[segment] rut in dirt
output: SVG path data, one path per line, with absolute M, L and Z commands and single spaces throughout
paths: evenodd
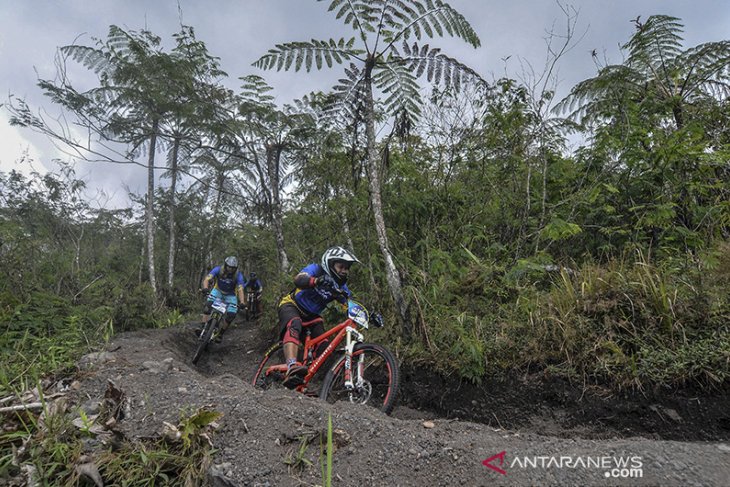
M 639 437 L 654 439 L 692 441 L 724 441 L 730 439 L 730 387 L 726 384 L 711 393 L 688 389 L 617 393 L 597 386 L 586 386 L 537 374 L 529 376 L 511 376 L 502 380 L 488 379 L 477 385 L 454 376 L 446 377 L 422 367 L 413 367 L 406 363 L 401 363 L 400 397 L 392 416 L 401 419 L 446 419 L 482 423 L 494 429 L 527 432 L 563 438 L 601 439 Z M 259 362 L 275 338 L 274 330 L 268 330 L 253 323 L 243 323 L 228 331 L 222 343 L 212 345 L 194 368 L 200 373 L 212 377 L 229 373 L 250 384 Z M 167 330 L 163 345 L 188 364 L 194 354 L 196 339 L 191 324 Z

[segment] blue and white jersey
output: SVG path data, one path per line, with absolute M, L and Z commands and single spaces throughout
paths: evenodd
M 215 282 L 215 288 L 219 289 L 224 294 L 234 294 L 239 285 L 242 289 L 245 284 L 243 274 L 239 271 L 236 272 L 235 276 L 228 277 L 223 275 L 221 266 L 215 266 L 209 273 L 207 277 Z
M 320 315 L 329 303 L 335 300 L 343 304 L 347 304 L 347 297 L 353 295 L 345 283 L 340 286 L 334 285 L 348 296 L 346 297 L 337 295 L 326 289 L 318 288 L 296 289 L 293 294 L 293 298 L 298 308 L 308 314 L 313 315 Z M 325 274 L 324 269 L 319 264 L 313 263 L 303 268 L 299 273 L 305 273 L 312 277 L 316 278 Z

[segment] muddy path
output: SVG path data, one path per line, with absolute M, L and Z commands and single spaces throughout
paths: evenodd
M 690 390 L 662 390 L 616 393 L 604 388 L 572 384 L 564 380 L 546 378 L 542 375 L 516 376 L 503 380 L 485 381 L 478 385 L 453 377 L 445 377 L 424 369 L 402 364 L 401 396 L 393 417 L 404 419 L 436 418 L 477 422 L 492 427 L 569 438 L 605 439 L 639 436 L 647 438 L 686 441 L 721 441 L 730 439 L 730 386 L 711 395 Z M 248 380 L 253 376 L 260 358 L 272 342 L 272 334 L 257 324 L 239 323 L 225 343 L 219 345 L 198 364 L 197 371 L 210 376 L 228 373 Z M 193 342 L 187 339 L 169 344 L 183 361 L 192 355 Z
M 601 396 L 601 392 L 530 378 L 515 378 L 508 383 L 472 385 L 412 370 L 403 364 L 403 398 L 391 417 L 370 408 L 342 403 L 332 404 L 283 389 L 259 391 L 249 384 L 259 359 L 270 342 L 270 333 L 260 327 L 242 324 L 229 332 L 222 343 L 214 345 L 195 367 L 190 364 L 196 339 L 190 326 L 121 334 L 107 346 L 112 355 L 84 371 L 78 396 L 88 401 L 102 395 L 109 379 L 124 391 L 130 402 L 130 415 L 118 425 L 127 438 L 159 436 L 162 421 L 177 422 L 181 410 L 212 405 L 224 415 L 212 439 L 217 451 L 210 479 L 211 485 L 249 485 L 254 486 L 323 485 L 320 447 L 315 440 L 303 446 L 301 438 L 313 438 L 324 429 L 329 414 L 340 439 L 333 458 L 333 485 L 453 486 L 466 485 L 725 485 L 730 475 L 730 437 L 727 426 L 727 394 L 695 401 L 683 396 L 628 398 Z M 308 460 L 292 467 L 291 456 L 301 455 Z

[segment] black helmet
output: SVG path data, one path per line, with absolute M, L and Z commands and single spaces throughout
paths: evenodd
M 233 273 L 237 270 L 238 266 L 238 262 L 236 257 L 234 256 L 227 256 L 224 262 L 224 272 L 229 273 Z
M 352 253 L 340 246 L 335 246 L 326 250 L 322 256 L 321 265 L 327 275 L 333 278 L 338 285 L 346 284 L 347 276 L 337 274 L 334 269 L 334 264 L 341 262 L 351 264 L 356 262 L 360 262 Z
M 249 279 L 252 280 L 256 279 L 257 276 L 255 272 L 251 272 L 249 276 Z

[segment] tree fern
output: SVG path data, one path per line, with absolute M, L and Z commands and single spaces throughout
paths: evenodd
M 279 44 L 255 62 L 254 66 L 264 69 L 307 71 L 349 62 L 344 78 L 340 79 L 333 90 L 338 96 L 336 109 L 351 117 L 358 113 L 358 98 L 362 95 L 363 83 L 370 75 L 372 84 L 385 95 L 385 111 L 392 114 L 405 109 L 409 117 L 418 117 L 422 103 L 416 80 L 424 75 L 428 82 L 459 90 L 464 83 L 469 81 L 484 82 L 477 73 L 455 59 L 442 54 L 438 48 L 406 42 L 411 36 L 417 38 L 449 35 L 462 38 L 474 47 L 481 45 L 478 37 L 464 17 L 446 3 L 438 0 L 330 0 L 328 8 L 336 17 L 359 32 L 363 47 L 355 48 L 355 38 L 323 41 L 317 40 Z M 396 45 L 403 45 L 400 51 Z M 382 49 L 377 48 L 382 43 Z
M 408 127 L 421 113 L 422 101 L 417 80 L 424 75 L 429 82 L 458 90 L 466 79 L 485 83 L 478 74 L 456 60 L 440 53 L 439 49 L 407 43 L 411 36 L 420 41 L 424 37 L 448 36 L 459 37 L 474 47 L 480 46 L 479 38 L 464 17 L 442 0 L 328 0 L 328 10 L 334 13 L 335 18 L 352 27 L 357 34 L 355 38 L 324 41 L 295 42 L 277 45 L 253 64 L 262 69 L 308 70 L 345 63 L 344 75 L 334 87 L 334 97 L 327 113 L 345 115 L 351 123 L 364 122 L 366 135 L 371 205 L 377 234 L 386 267 L 389 286 L 403 323 L 407 322 L 406 306 L 398 273 L 388 246 L 381 199 L 379 157 L 376 149 L 375 132 L 375 91 L 382 95 L 384 111 L 393 122 L 394 127 Z M 359 47 L 355 47 L 356 37 L 360 42 Z M 402 45 L 402 53 L 396 47 Z
M 337 42 L 332 39 L 325 41 L 313 40 L 306 42 L 296 42 L 280 44 L 256 61 L 253 66 L 263 69 L 289 70 L 293 65 L 296 72 L 304 68 L 309 72 L 312 68 L 313 61 L 318 69 L 322 69 L 323 61 L 328 67 L 332 67 L 333 61 L 340 64 L 345 60 L 362 55 L 363 51 L 351 48 L 356 39 L 352 38 L 347 41 L 341 39 Z
M 693 102 L 704 97 L 710 97 L 721 100 L 727 98 L 730 88 L 730 41 L 710 42 L 682 51 L 682 25 L 677 18 L 663 15 L 651 16 L 645 23 L 635 20 L 637 31 L 622 48 L 628 51 L 628 56 L 624 64 L 604 66 L 595 77 L 584 81 L 576 85 L 568 96 L 556 106 L 556 111 L 569 112 L 572 117 L 587 120 L 609 118 L 618 113 L 626 100 L 641 100 L 651 96 L 665 103 L 668 110 L 667 115 L 673 118 L 677 128 L 683 125 L 684 104 Z
M 111 65 L 109 56 L 101 50 L 93 47 L 79 45 L 61 46 L 60 51 L 68 56 L 72 59 L 93 72 L 98 75 L 106 73 Z

